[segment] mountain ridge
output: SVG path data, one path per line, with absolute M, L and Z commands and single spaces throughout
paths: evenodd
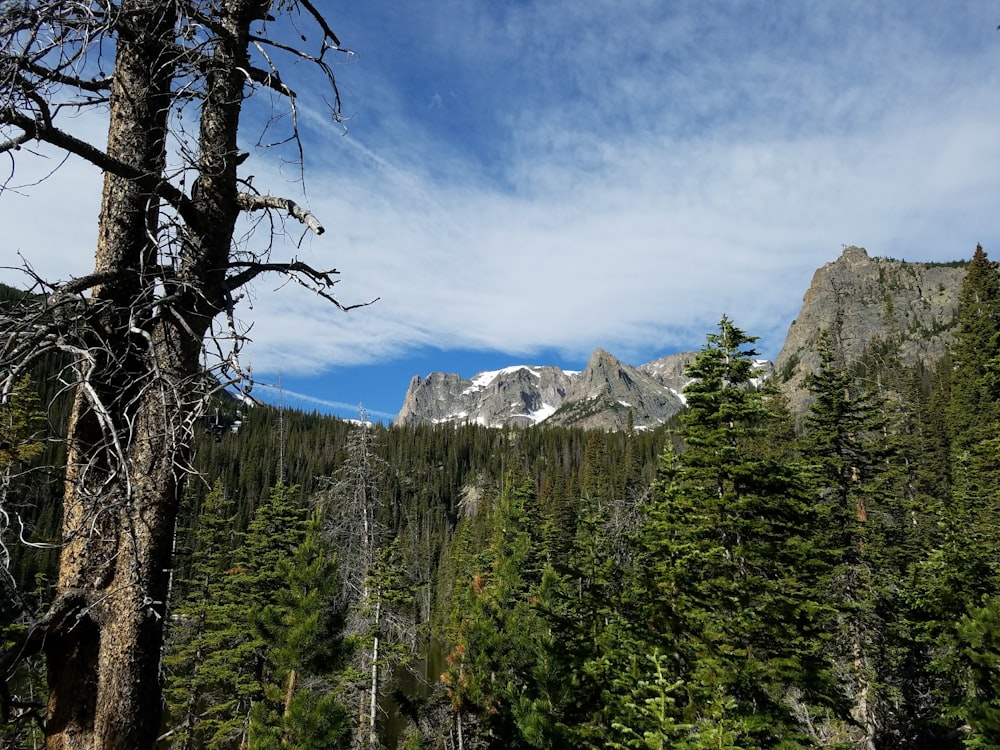
M 864 248 L 848 245 L 837 259 L 817 269 L 804 295 L 800 313 L 792 323 L 775 363 L 760 359 L 757 366 L 768 376 L 776 376 L 794 414 L 803 414 L 810 402 L 805 379 L 818 368 L 820 332 L 828 331 L 845 364 L 857 363 L 872 346 L 881 343 L 895 348 L 903 365 L 932 366 L 943 357 L 953 337 L 960 291 L 967 265 L 918 263 L 869 256 Z M 446 422 L 474 422 L 489 426 L 548 424 L 610 430 L 625 429 L 630 413 L 636 429 L 649 429 L 664 423 L 684 408 L 683 389 L 690 379 L 683 372 L 697 352 L 676 352 L 635 367 L 623 363 L 604 349 L 597 348 L 582 371 L 564 371 L 552 365 L 519 365 L 480 373 L 467 380 L 454 373 L 434 372 L 411 380 L 395 423 Z

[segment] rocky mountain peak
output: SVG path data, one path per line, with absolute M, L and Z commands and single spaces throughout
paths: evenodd
M 799 316 L 792 322 L 775 366 L 794 413 L 801 413 L 808 407 L 808 395 L 804 388 L 805 375 L 818 369 L 820 359 L 818 348 L 822 331 L 828 331 L 836 348 L 846 363 L 858 362 L 870 348 L 880 344 L 899 345 L 899 353 L 904 365 L 919 362 L 930 366 L 943 356 L 951 340 L 957 312 L 958 298 L 965 272 L 964 266 L 915 263 L 869 256 L 864 248 L 848 246 L 836 261 L 826 264 L 817 270 L 805 295 Z
M 863 264 L 871 261 L 866 249 L 852 245 L 845 247 L 840 258 L 840 262 L 851 264 Z
M 817 269 L 773 368 L 769 362 L 757 363 L 760 377 L 777 376 L 795 414 L 803 414 L 810 402 L 804 379 L 819 368 L 819 339 L 825 329 L 846 364 L 858 363 L 868 352 L 883 347 L 898 353 L 904 364 L 919 362 L 931 367 L 944 355 L 953 337 L 959 295 L 966 270 L 964 264 L 922 264 L 869 256 L 863 247 L 847 246 L 838 259 Z M 596 349 L 582 372 L 565 372 L 555 367 L 517 366 L 481 373 L 468 380 L 449 373 L 432 373 L 425 378 L 413 377 L 396 424 L 420 422 L 472 422 L 493 426 L 545 423 L 611 430 L 625 428 L 630 413 L 637 429 L 660 425 L 683 408 L 683 390 L 690 380 L 684 372 L 697 352 L 673 354 L 636 367 L 624 364 L 604 349 Z
M 586 368 L 579 372 L 566 372 L 556 367 L 518 366 L 480 373 L 467 380 L 455 374 L 437 373 L 412 379 L 401 410 L 396 419 L 397 425 L 424 422 L 474 422 L 488 426 L 527 425 L 545 421 L 552 424 L 600 429 L 625 429 L 631 411 L 636 428 L 653 427 L 664 422 L 683 408 L 683 402 L 667 381 L 623 363 L 603 349 L 597 349 L 590 357 Z

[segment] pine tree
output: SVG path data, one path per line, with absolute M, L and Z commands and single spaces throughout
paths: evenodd
M 532 488 L 524 481 L 507 481 L 495 499 L 486 521 L 489 532 L 488 542 L 477 555 L 473 552 L 460 576 L 451 605 L 452 615 L 447 634 L 451 645 L 444 680 L 464 743 L 478 742 L 489 748 L 545 748 L 554 746 L 552 740 L 565 683 L 551 657 L 552 635 L 539 611 L 548 595 L 547 587 L 553 583 L 550 568 L 547 572 L 529 520 L 528 505 L 535 497 Z
M 217 484 L 206 498 L 197 537 L 200 555 L 192 565 L 193 574 L 188 594 L 175 610 L 174 619 L 178 624 L 171 639 L 174 644 L 165 660 L 171 673 L 167 690 L 168 706 L 178 728 L 172 737 L 175 747 L 238 748 L 248 740 L 254 703 L 265 698 L 265 675 L 270 647 L 253 624 L 253 617 L 276 603 L 287 585 L 287 559 L 294 555 L 305 534 L 304 509 L 295 502 L 298 488 L 277 484 L 261 502 L 242 542 L 230 549 L 232 521 L 221 485 Z
M 15 385 L 11 393 L 0 405 L 0 469 L 6 470 L 28 462 L 40 455 L 44 448 L 41 438 L 44 434 L 45 423 L 40 399 L 29 375 L 24 375 Z
M 968 265 L 959 299 L 957 334 L 950 353 L 952 362 L 951 397 L 948 413 L 953 448 L 958 451 L 968 450 L 980 444 L 986 439 L 994 437 L 993 431 L 1000 409 L 990 372 L 990 364 L 997 356 L 1000 345 L 1000 273 L 995 262 L 990 261 L 980 244 Z
M 1000 385 L 995 376 L 1000 358 L 1000 272 L 979 245 L 968 267 L 959 300 L 958 327 L 950 353 L 947 421 L 950 444 L 950 494 L 941 505 L 936 545 L 915 569 L 908 596 L 922 650 L 935 719 L 927 723 L 926 733 L 955 747 L 962 732 L 967 730 L 966 744 L 988 743 L 988 737 L 977 733 L 973 717 L 977 716 L 976 702 L 982 699 L 974 686 L 974 671 L 962 650 L 969 637 L 968 625 L 964 636 L 958 623 L 979 621 L 989 610 L 989 602 L 1000 596 L 1000 539 L 995 522 L 1000 505 L 1000 466 L 995 459 L 1000 445 Z
M 277 571 L 284 584 L 269 603 L 251 617 L 254 632 L 267 648 L 262 672 L 263 698 L 254 703 L 250 718 L 249 745 L 253 750 L 277 750 L 281 748 L 300 750 L 320 750 L 350 747 L 351 716 L 344 702 L 343 687 L 338 684 L 347 656 L 343 637 L 344 611 L 337 601 L 339 597 L 339 578 L 333 554 L 324 540 L 322 515 L 317 509 L 311 516 L 303 540 L 292 557 L 280 560 Z
M 686 373 L 694 380 L 685 390 L 688 409 L 682 420 L 682 447 L 668 446 L 641 533 L 636 581 L 630 596 L 635 630 L 631 662 L 636 690 L 616 697 L 618 707 L 640 706 L 645 685 L 669 685 L 675 707 L 668 735 L 654 725 L 626 725 L 651 718 L 648 712 L 625 712 L 617 741 L 637 736 L 651 743 L 706 745 L 710 742 L 748 747 L 795 747 L 808 742 L 789 706 L 791 694 L 809 702 L 822 688 L 822 663 L 813 646 L 814 572 L 816 554 L 808 533 L 814 525 L 797 473 L 774 458 L 759 437 L 772 424 L 768 394 L 754 387 L 753 339 L 724 317 Z
M 1000 598 L 985 598 L 981 606 L 975 608 L 959 622 L 959 638 L 963 648 L 963 656 L 970 663 L 971 688 L 961 712 L 972 730 L 966 742 L 966 747 L 978 750 L 997 750 L 1000 746 Z
M 236 656 L 243 645 L 248 624 L 240 593 L 230 584 L 236 569 L 232 566 L 234 541 L 232 531 L 231 504 L 221 483 L 217 481 L 205 498 L 194 534 L 194 554 L 190 579 L 177 584 L 188 592 L 173 608 L 164 663 L 167 679 L 164 693 L 169 721 L 174 728 L 168 734 L 172 747 L 181 750 L 204 747 L 237 747 L 242 740 L 244 720 L 250 706 L 241 703 L 237 690 L 240 662 Z
M 827 332 L 823 332 L 820 343 L 820 368 L 805 379 L 814 401 L 804 420 L 804 434 L 798 442 L 807 471 L 808 483 L 822 517 L 815 532 L 822 537 L 829 567 L 823 578 L 823 597 L 830 607 L 828 650 L 850 704 L 856 729 L 841 728 L 858 748 L 874 748 L 898 730 L 900 722 L 890 706 L 901 702 L 899 696 L 888 694 L 897 676 L 891 670 L 892 645 L 889 640 L 889 625 L 881 614 L 899 609 L 900 602 L 888 603 L 888 593 L 899 587 L 899 573 L 888 564 L 887 530 L 905 524 L 891 480 L 894 462 L 887 440 L 882 398 L 860 385 L 839 359 Z

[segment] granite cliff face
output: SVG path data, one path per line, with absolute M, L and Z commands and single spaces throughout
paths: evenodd
M 792 323 L 775 365 L 793 412 L 801 413 L 808 407 L 809 398 L 803 387 L 806 374 L 817 369 L 820 361 L 818 346 L 822 330 L 828 330 L 835 346 L 848 364 L 858 361 L 869 346 L 878 342 L 899 344 L 899 354 L 904 364 L 922 363 L 931 366 L 944 355 L 951 340 L 957 312 L 958 299 L 966 266 L 933 265 L 870 257 L 864 248 L 846 247 L 838 259 L 817 270 L 805 295 L 799 316 Z
M 809 395 L 804 386 L 806 375 L 818 369 L 820 333 L 826 329 L 847 365 L 858 361 L 871 346 L 883 343 L 896 347 L 904 364 L 922 363 L 932 367 L 948 350 L 956 320 L 958 300 L 966 270 L 965 264 L 925 264 L 870 257 L 864 248 L 850 246 L 834 261 L 816 270 L 798 317 L 793 321 L 776 363 L 758 362 L 759 377 L 777 376 L 793 413 L 801 415 L 809 406 Z M 488 426 L 551 424 L 613 430 L 625 428 L 631 411 L 636 428 L 651 428 L 663 423 L 683 408 L 683 389 L 690 379 L 683 373 L 696 352 L 674 354 L 637 367 L 626 366 L 606 351 L 597 349 L 582 372 L 565 372 L 556 367 L 520 366 L 480 374 L 467 381 L 454 374 L 436 373 L 412 379 L 396 423 L 441 422 L 474 422 Z
M 567 373 L 554 366 L 514 366 L 500 370 L 480 373 L 470 379 L 463 379 L 457 374 L 434 372 L 424 378 L 416 376 L 411 380 L 403 405 L 395 421 L 397 425 L 425 422 L 472 422 L 489 426 L 520 425 L 535 424 L 549 417 L 563 402 L 572 384 L 574 373 Z

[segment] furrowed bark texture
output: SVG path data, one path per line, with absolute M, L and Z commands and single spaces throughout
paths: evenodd
M 265 273 L 280 273 L 346 311 L 331 292 L 338 271 L 317 269 L 297 259 L 272 260 L 272 234 L 261 249 L 233 248 L 234 231 L 240 212 L 283 212 L 319 235 L 324 228 L 308 210 L 287 198 L 258 193 L 247 179 L 239 191 L 237 137 L 243 103 L 255 90 L 286 97 L 292 115 L 290 140 L 300 148 L 293 91 L 280 80 L 273 53 L 321 71 L 334 92 L 333 116 L 339 118 L 339 94 L 325 55 L 341 45 L 311 1 L 275 3 L 275 14 L 317 29 L 311 52 L 267 37 L 270 23 L 277 23 L 269 0 L 96 0 L 86 3 L 40 2 L 0 4 L 0 154 L 11 154 L 32 140 L 68 152 L 105 172 L 93 274 L 51 284 L 25 269 L 43 293 L 26 307 L 25 317 L 4 316 L 0 361 L 0 395 L 42 355 L 55 350 L 72 361 L 62 376 L 75 379 L 76 393 L 68 430 L 60 565 L 53 604 L 0 659 L 0 672 L 7 682 L 25 659 L 42 652 L 50 680 L 45 731 L 47 750 L 140 750 L 153 747 L 160 728 L 161 696 L 159 669 L 177 507 L 189 465 L 193 428 L 210 392 L 222 387 L 206 369 L 225 378 L 240 379 L 239 351 L 245 339 L 234 322 L 239 288 Z M 59 127 L 58 114 L 105 107 L 109 117 L 107 145 L 103 150 Z M 100 70 L 113 49 L 115 70 L 109 79 Z M 6 682 L 0 686 L 0 704 L 12 703 Z M 213 328 L 213 321 L 225 315 L 226 332 Z
M 238 211 L 236 184 L 236 134 L 243 92 L 249 13 L 261 3 L 226 2 L 220 17 L 218 37 L 209 66 L 201 117 L 199 177 L 204 182 L 194 205 L 197 220 L 184 228 L 172 304 L 155 304 L 159 276 L 152 268 L 156 262 L 157 196 L 133 180 L 106 173 L 94 273 L 107 272 L 109 280 L 93 290 L 87 313 L 94 331 L 70 423 L 61 560 L 54 609 L 66 609 L 63 625 L 47 634 L 44 647 L 50 680 L 47 750 L 109 750 L 153 747 L 160 723 L 159 662 L 173 531 L 193 413 L 199 408 L 201 343 L 212 318 L 220 309 L 231 240 Z M 162 174 L 174 66 L 169 56 L 174 24 L 173 4 L 149 0 L 128 0 L 122 3 L 110 113 L 108 155 L 147 174 Z

